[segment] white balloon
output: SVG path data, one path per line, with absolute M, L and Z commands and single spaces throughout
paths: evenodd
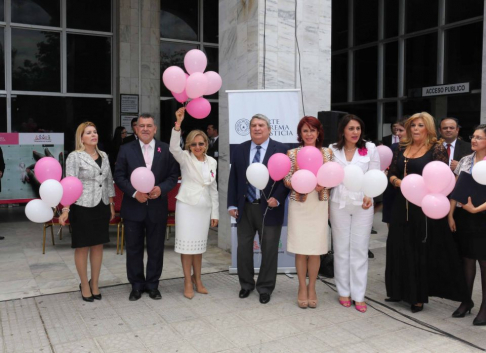
M 30 201 L 25 208 L 25 214 L 29 220 L 35 223 L 44 223 L 51 220 L 53 217 L 53 210 L 43 201 L 39 199 L 35 199 Z
M 63 195 L 63 188 L 60 182 L 56 180 L 52 179 L 48 179 L 41 184 L 39 191 L 41 199 L 50 207 L 57 207 L 61 200 Z
M 486 185 L 486 161 L 479 161 L 479 162 L 475 164 L 472 170 L 472 176 L 474 180 L 478 183 L 482 185 Z
M 364 174 L 361 168 L 356 165 L 349 165 L 344 168 L 344 176 L 343 183 L 346 188 L 350 191 L 352 191 L 356 192 L 361 191 L 363 180 Z
M 385 190 L 387 186 L 387 178 L 383 171 L 377 170 L 368 170 L 364 175 L 363 180 L 363 184 L 362 189 L 365 195 L 371 198 L 376 197 L 382 194 Z
M 253 163 L 248 166 L 246 173 L 247 180 L 257 189 L 262 190 L 267 186 L 269 179 L 269 173 L 267 168 L 264 164 L 260 163 Z

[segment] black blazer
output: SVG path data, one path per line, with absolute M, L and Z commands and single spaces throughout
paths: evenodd
M 219 153 L 219 136 L 212 146 L 208 148 L 207 154 L 212 157 L 216 159 L 219 158 L 214 156 L 214 153 L 217 152 Z M 218 155 L 219 157 L 219 154 Z
M 167 218 L 161 216 L 167 213 L 167 195 L 174 187 L 177 183 L 179 174 L 179 166 L 169 151 L 169 146 L 165 143 L 156 140 L 153 163 L 151 169 L 155 177 L 155 186 L 159 186 L 161 190 L 161 196 L 154 200 L 150 200 L 146 203 L 139 203 L 133 196 L 135 190 L 130 181 L 130 176 L 134 169 L 146 166 L 139 141 L 134 141 L 128 144 L 122 145 L 119 152 L 115 168 L 114 180 L 117 185 L 124 193 L 121 210 L 121 217 L 131 221 L 143 221 L 148 216 L 152 222 L 157 223 Z
M 0 147 L 0 170 L 2 173 L 2 178 L 0 178 L 0 193 L 1 191 L 1 179 L 3 178 L 3 174 L 5 169 L 5 165 L 3 155 L 2 149 Z
M 246 171 L 249 165 L 251 140 L 237 146 L 231 156 L 231 164 L 229 181 L 228 185 L 227 204 L 228 207 L 232 206 L 237 207 L 239 211 L 239 215 L 237 219 L 237 223 L 241 220 L 246 200 L 246 195 L 249 182 L 246 177 Z M 274 182 L 271 178 L 264 191 L 265 195 L 276 198 L 279 202 L 279 206 L 273 209 L 269 209 L 265 217 L 264 224 L 268 226 L 277 226 L 283 224 L 285 207 L 285 202 L 289 189 L 284 186 L 283 181 L 277 181 L 271 194 L 269 193 Z M 270 139 L 268 147 L 262 164 L 267 165 L 270 157 L 276 153 L 287 153 L 287 148 L 284 144 Z M 262 196 L 261 210 L 263 215 L 268 205 Z
M 387 146 L 391 148 L 392 144 L 392 135 L 387 135 L 382 138 L 382 141 L 383 145 Z
M 134 133 L 131 135 L 130 135 L 123 139 L 122 145 L 123 144 L 127 144 L 133 141 L 134 141 L 138 140 L 135 135 Z
M 454 150 L 453 160 L 460 161 L 461 158 L 472 153 L 471 146 L 471 144 L 462 140 L 458 139 L 457 138 L 456 143 Z

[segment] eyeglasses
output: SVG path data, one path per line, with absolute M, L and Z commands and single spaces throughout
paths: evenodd
M 191 143 L 190 145 L 191 147 L 195 147 L 197 146 L 201 147 L 205 146 L 205 143 L 204 142 L 201 142 L 197 143 Z
M 474 139 L 478 141 L 486 140 L 486 138 L 484 137 L 472 135 L 468 137 L 472 140 Z

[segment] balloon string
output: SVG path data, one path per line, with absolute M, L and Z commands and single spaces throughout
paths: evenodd
M 269 197 L 270 197 L 274 187 L 276 183 L 276 181 L 274 181 L 274 182 L 269 193 L 268 197 L 265 195 L 264 190 L 261 190 L 261 192 L 264 196 L 267 202 Z

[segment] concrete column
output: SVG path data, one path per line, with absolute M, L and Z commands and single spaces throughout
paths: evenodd
M 481 96 L 481 102 L 480 121 L 481 125 L 486 123 L 486 66 L 486 23 L 484 20 L 483 22 L 483 45 L 482 68 L 482 73 Z M 486 16 L 486 6 L 484 9 L 484 13 Z

